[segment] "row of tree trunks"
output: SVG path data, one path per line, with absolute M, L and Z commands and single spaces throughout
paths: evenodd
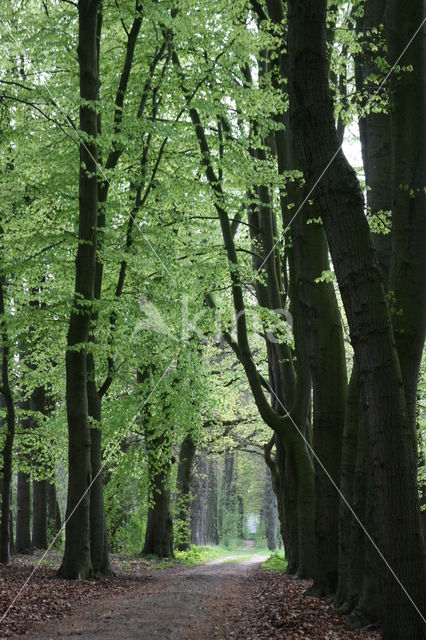
M 416 475 L 416 460 L 413 434 L 407 414 L 402 379 L 381 277 L 363 208 L 363 200 L 356 177 L 339 147 L 334 120 L 333 103 L 329 93 L 326 48 L 326 2 L 308 1 L 303 3 L 289 2 L 289 85 L 291 122 L 298 146 L 298 152 L 309 186 L 321 177 L 315 189 L 315 198 L 320 206 L 338 282 L 350 328 L 351 338 L 358 364 L 363 416 L 368 432 L 373 471 L 374 496 L 379 545 L 387 561 L 407 591 L 409 598 L 388 568 L 384 572 L 384 611 L 383 638 L 391 639 L 424 637 L 424 624 L 416 606 L 424 613 L 425 573 L 425 553 L 421 527 Z
M 61 515 L 56 493 L 55 483 L 48 480 L 33 481 L 33 506 L 31 511 L 31 482 L 29 474 L 18 472 L 17 483 L 16 545 L 16 552 L 26 554 L 32 552 L 34 548 L 46 549 L 49 543 L 56 538 L 61 529 Z M 33 514 L 32 529 L 31 537 L 31 513 Z

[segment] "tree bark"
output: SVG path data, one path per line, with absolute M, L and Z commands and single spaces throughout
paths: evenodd
M 219 545 L 218 519 L 218 480 L 217 476 L 218 472 L 216 459 L 209 457 L 208 462 L 208 487 L 206 513 L 206 525 L 205 529 L 206 533 L 206 544 Z
M 30 527 L 31 515 L 31 475 L 25 471 L 18 471 L 17 478 L 17 494 L 16 499 L 17 503 L 16 520 L 16 547 L 17 553 L 31 553 L 31 531 Z M 28 466 L 29 462 L 29 451 L 25 445 L 20 452 L 20 460 L 23 465 Z M 24 416 L 20 421 L 21 429 L 24 431 L 30 427 L 28 417 Z M 30 407 L 29 399 L 19 402 L 20 409 L 24 411 L 29 411 Z
M 62 524 L 60 510 L 57 498 L 56 489 L 56 485 L 54 481 L 49 481 L 47 489 L 48 517 L 47 516 L 48 526 L 48 535 L 49 543 L 52 542 L 55 537 L 60 532 Z M 55 544 L 60 544 L 60 537 L 58 537 Z
M 17 485 L 17 502 L 16 525 L 16 552 L 26 554 L 31 552 L 31 544 L 30 521 L 31 512 L 30 503 L 30 475 L 24 472 L 18 472 Z
M 173 544 L 173 523 L 170 502 L 170 478 L 171 454 L 167 434 L 154 435 L 147 430 L 146 444 L 148 455 L 149 477 L 149 501 L 147 526 L 142 556 L 154 555 L 158 557 L 174 557 Z
M 364 214 L 362 193 L 355 175 L 339 146 L 335 129 L 333 103 L 329 93 L 326 47 L 326 0 L 307 0 L 301 4 L 292 0 L 289 4 L 289 88 L 291 121 L 298 145 L 298 151 L 308 184 L 313 186 L 318 179 L 314 195 L 321 210 L 341 294 L 349 324 L 352 344 L 358 361 L 364 417 L 367 425 L 372 456 L 380 549 L 417 607 L 426 615 L 424 596 L 426 591 L 424 542 L 421 529 L 413 435 L 407 416 L 400 369 L 394 342 L 392 327 L 378 265 Z M 391 573 L 386 569 L 384 587 L 385 611 L 383 634 L 386 640 L 424 637 L 424 621 Z
M 0 396 L 6 409 L 6 420 L 4 424 L 6 431 L 2 454 L 1 516 L 0 537 L 0 562 L 3 564 L 8 564 L 10 560 L 11 546 L 11 492 L 12 478 L 13 446 L 15 431 L 15 408 L 13 396 L 9 378 L 9 363 L 10 353 L 9 340 L 5 316 L 5 281 L 3 275 L 0 275 L 0 327 L 2 347 L 2 360 L 1 371 L 2 375 L 1 384 L 1 392 Z
M 263 512 L 265 524 L 265 533 L 268 549 L 272 551 L 276 550 L 277 546 L 277 528 L 278 524 L 277 511 L 277 503 L 275 494 L 273 490 L 271 472 L 267 465 L 265 468 L 265 481 L 263 505 Z
M 197 458 L 194 471 L 191 492 L 194 497 L 191 504 L 190 515 L 191 540 L 192 544 L 199 546 L 205 545 L 206 541 L 205 531 L 208 490 L 208 474 L 207 457 L 201 453 Z
M 33 511 L 32 534 L 32 544 L 35 549 L 47 549 L 47 480 L 44 479 L 40 480 L 33 480 Z
M 280 196 L 284 229 L 290 228 L 291 243 L 287 249 L 289 268 L 291 307 L 298 361 L 304 349 L 304 359 L 312 377 L 313 399 L 313 438 L 315 477 L 315 540 L 317 561 L 313 591 L 319 595 L 327 595 L 335 592 L 338 578 L 338 524 L 339 494 L 323 467 L 327 470 L 335 484 L 339 487 L 340 477 L 340 464 L 347 381 L 345 353 L 341 320 L 333 283 L 319 280 L 323 272 L 330 270 L 327 241 L 322 225 L 311 221 L 321 217 L 316 206 L 305 207 L 292 222 L 293 213 L 301 204 L 306 194 L 300 185 L 287 182 L 285 196 Z M 275 117 L 280 126 L 275 132 L 275 146 L 279 174 L 285 176 L 287 171 L 300 169 L 288 111 Z M 286 54 L 278 47 L 270 59 L 272 84 L 277 91 L 286 91 L 285 85 L 288 62 Z M 281 31 L 284 37 L 285 16 L 283 3 L 272 0 L 266 1 L 269 16 L 277 34 Z
M 359 373 L 355 359 L 348 388 L 343 437 L 341 461 L 341 471 L 340 488 L 348 503 L 352 506 L 354 502 L 354 493 L 360 418 Z M 343 611 L 350 611 L 352 599 L 349 594 L 351 557 L 358 550 L 351 547 L 350 539 L 353 517 L 344 500 L 341 500 L 339 508 L 339 557 L 337 590 L 334 605 Z
M 112 575 L 109 558 L 109 553 L 107 540 L 106 521 L 104 503 L 102 467 L 102 399 L 97 391 L 93 356 L 90 352 L 87 356 L 87 371 L 88 375 L 87 382 L 88 409 L 89 415 L 94 424 L 90 430 L 91 445 L 90 456 L 92 483 L 90 490 L 90 551 L 92 568 L 96 576 L 107 576 Z
M 416 427 L 416 409 L 418 380 L 426 333 L 426 194 L 425 187 L 426 165 L 426 51 L 426 7 L 424 2 L 410 0 L 402 5 L 396 0 L 389 0 L 386 5 L 384 20 L 386 36 L 391 63 L 398 58 L 417 29 L 422 23 L 422 28 L 399 61 L 401 67 L 412 65 L 413 71 L 396 73 L 392 76 L 391 144 L 393 164 L 392 257 L 390 268 L 389 287 L 394 294 L 397 313 L 392 318 L 410 424 L 414 434 Z
M 90 431 L 88 410 L 86 345 L 89 339 L 91 304 L 93 300 L 97 242 L 97 220 L 98 198 L 97 171 L 97 119 L 96 108 L 99 80 L 98 75 L 97 28 L 99 0 L 78 0 L 79 22 L 79 40 L 78 49 L 80 80 L 80 130 L 89 137 L 80 146 L 79 213 L 78 247 L 75 263 L 75 293 L 68 334 L 68 346 L 66 356 L 66 394 L 69 441 L 69 471 L 65 552 L 59 576 L 73 579 L 86 578 L 91 574 L 90 541 L 89 491 L 91 479 L 90 444 Z
M 193 435 L 188 433 L 182 443 L 180 448 L 176 487 L 175 518 L 174 522 L 175 532 L 176 546 L 179 551 L 186 551 L 190 546 L 190 516 L 191 488 L 192 470 L 195 453 L 196 448 Z

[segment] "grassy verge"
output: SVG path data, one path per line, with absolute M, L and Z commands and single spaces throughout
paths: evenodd
M 188 551 L 182 552 L 176 551 L 175 553 L 176 559 L 179 563 L 187 565 L 193 565 L 200 564 L 217 559 L 225 558 L 231 555 L 245 556 L 247 555 L 247 551 L 239 549 L 231 549 L 222 547 L 208 546 L 198 547 L 192 545 Z M 253 555 L 251 552 L 249 555 Z
M 272 554 L 266 561 L 262 563 L 261 567 L 266 570 L 278 572 L 286 571 L 285 570 L 287 567 L 287 562 L 284 556 L 283 550 Z

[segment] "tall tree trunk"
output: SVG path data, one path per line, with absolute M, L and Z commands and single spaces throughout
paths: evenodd
M 193 435 L 188 433 L 182 443 L 180 448 L 176 487 L 175 520 L 174 519 L 176 546 L 179 551 L 186 551 L 190 545 L 190 521 L 191 483 L 193 462 L 196 448 Z
M 389 287 L 394 293 L 397 312 L 393 318 L 394 331 L 404 387 L 409 419 L 414 433 L 416 422 L 417 385 L 426 332 L 426 194 L 425 187 L 426 165 L 426 25 L 426 7 L 424 2 L 410 0 L 402 5 L 396 0 L 389 0 L 386 5 L 384 22 L 390 61 L 396 60 L 421 23 L 423 27 L 399 61 L 402 69 L 406 64 L 414 69 L 410 72 L 403 71 L 393 76 L 392 106 L 391 117 L 393 173 L 392 240 L 392 257 L 390 270 Z
M 154 555 L 160 557 L 173 557 L 173 523 L 170 502 L 170 451 L 166 441 L 168 437 L 163 434 L 158 436 L 147 438 L 149 442 L 148 458 L 149 472 L 149 497 L 148 518 L 144 546 L 142 552 L 142 556 Z
M 48 528 L 48 537 L 49 543 L 52 542 L 55 537 L 60 532 L 62 524 L 60 510 L 57 498 L 56 487 L 55 481 L 49 481 L 47 489 L 47 500 L 48 512 L 47 516 Z M 59 535 L 55 544 L 59 544 L 60 540 Z
M 165 431 L 163 425 L 151 425 L 148 417 L 145 427 L 145 444 L 148 460 L 149 494 L 148 519 L 142 556 L 153 555 L 160 557 L 174 557 L 173 522 L 171 508 L 171 494 L 170 481 L 172 458 L 171 451 L 170 434 Z M 142 383 L 143 377 L 138 371 L 138 381 Z
M 277 500 L 273 489 L 271 472 L 267 465 L 265 468 L 265 481 L 263 503 L 263 512 L 265 524 L 265 533 L 268 549 L 274 551 L 277 547 L 277 528 L 278 524 L 277 511 Z
M 206 543 L 215 545 L 219 545 L 218 516 L 218 477 L 217 460 L 210 456 L 208 460 L 208 487 L 206 513 L 206 525 L 205 529 L 206 533 Z
M 338 520 L 339 500 L 340 464 L 345 409 L 347 378 L 342 326 L 337 300 L 332 283 L 318 280 L 322 274 L 330 270 L 327 241 L 322 225 L 311 221 L 320 217 L 320 212 L 313 206 L 302 210 L 290 227 L 291 245 L 287 250 L 289 258 L 291 307 L 293 314 L 293 326 L 298 325 L 294 340 L 304 344 L 306 349 L 305 360 L 312 376 L 313 398 L 313 437 L 315 476 L 315 541 L 317 558 L 314 591 L 323 595 L 335 592 L 338 578 Z M 275 116 L 280 125 L 275 132 L 275 146 L 279 174 L 285 176 L 287 171 L 299 169 L 289 115 L 286 111 Z M 281 197 L 283 225 L 286 230 L 296 209 L 300 206 L 305 195 L 299 184 L 286 184 L 286 197 Z M 287 61 L 286 56 L 279 46 L 270 59 L 272 81 L 276 89 L 286 91 Z M 266 0 L 268 14 L 276 30 L 284 31 L 285 17 L 283 3 L 272 0 Z M 334 487 L 324 467 L 334 482 Z
M 16 526 L 16 549 L 17 553 L 31 553 L 31 548 L 30 517 L 31 516 L 30 497 L 30 475 L 24 472 L 18 472 L 17 485 L 17 503 Z
M 31 553 L 31 532 L 30 528 L 31 512 L 31 475 L 26 471 L 18 471 L 17 478 L 17 494 L 16 499 L 17 503 L 16 520 L 16 549 L 17 553 Z M 20 462 L 27 467 L 29 463 L 29 454 L 28 447 L 23 445 L 20 455 Z M 29 426 L 28 416 L 24 416 L 20 421 L 21 430 L 25 431 Z M 28 399 L 19 403 L 20 409 L 24 411 L 29 411 L 30 407 L 30 403 Z
M 6 420 L 3 426 L 6 431 L 2 454 L 1 518 L 0 535 L 0 562 L 4 564 L 8 564 L 10 560 L 11 546 L 11 540 L 10 536 L 11 528 L 11 519 L 10 521 L 11 507 L 12 466 L 13 450 L 13 446 L 15 431 L 15 408 L 13 396 L 9 378 L 9 363 L 10 353 L 8 333 L 5 317 L 5 283 L 3 275 L 0 273 L 0 324 L 2 355 L 2 366 L 1 371 L 2 375 L 0 396 L 6 409 Z
M 102 399 L 99 394 L 96 385 L 93 354 L 89 353 L 87 357 L 87 387 L 89 416 L 94 423 L 90 430 L 91 444 L 90 455 L 92 479 L 92 485 L 90 491 L 90 551 L 92 568 L 96 576 L 107 576 L 112 574 L 109 559 L 103 489 L 102 464 Z
M 232 539 L 237 537 L 237 522 L 234 475 L 234 451 L 226 449 L 224 455 L 224 463 L 221 484 L 219 507 L 220 516 L 219 520 L 220 526 L 219 533 L 221 542 L 227 547 Z M 200 497 L 201 482 L 199 477 L 194 491 L 196 498 L 194 501 L 194 512 L 193 521 L 198 523 L 201 518 L 200 508 L 201 510 Z M 196 530 L 195 523 L 192 527 Z M 201 471 L 197 468 L 199 475 Z
M 40 480 L 33 480 L 33 511 L 32 534 L 32 546 L 36 549 L 47 549 L 48 544 L 47 541 L 47 481 L 45 478 Z
M 354 361 L 348 389 L 342 447 L 340 487 L 343 495 L 352 507 L 354 501 L 354 493 L 357 458 L 360 416 L 359 374 L 355 359 Z M 343 611 L 349 611 L 353 605 L 351 605 L 352 599 L 349 594 L 350 574 L 352 555 L 358 553 L 357 549 L 352 548 L 350 540 L 353 517 L 344 500 L 341 500 L 339 508 L 339 548 L 338 583 L 336 596 L 334 604 Z
M 33 479 L 33 515 L 32 538 L 32 545 L 34 548 L 47 549 L 47 481 L 45 477 L 47 472 L 46 467 L 38 465 L 39 466 L 37 479 Z M 45 388 L 42 385 L 34 389 L 30 397 L 31 419 L 32 427 L 37 429 L 47 411 L 47 401 Z
M 194 497 L 191 506 L 190 513 L 191 541 L 193 545 L 202 546 L 206 543 L 205 532 L 208 491 L 208 473 L 207 458 L 205 454 L 201 453 L 197 458 L 193 476 L 193 483 L 191 488 L 191 492 Z
M 383 617 L 383 602 L 381 589 L 383 569 L 376 551 L 370 541 L 364 536 L 362 545 L 363 551 L 363 560 L 362 581 L 357 604 L 351 613 L 346 626 L 350 629 L 364 628 L 373 625 L 379 626 Z M 364 442 L 367 452 L 366 481 L 367 485 L 363 521 L 376 543 L 377 541 L 377 531 L 372 481 L 371 462 L 368 449 L 368 443 Z
M 78 247 L 75 263 L 75 294 L 70 320 L 66 358 L 66 394 L 69 442 L 69 471 L 65 552 L 59 575 L 66 578 L 86 578 L 91 572 L 90 541 L 89 490 L 91 478 L 90 443 L 90 431 L 88 411 L 86 345 L 89 339 L 91 304 L 93 300 L 97 242 L 97 220 L 98 198 L 97 171 L 97 119 L 96 108 L 99 80 L 98 75 L 97 28 L 99 0 L 78 0 L 79 20 L 79 43 L 78 48 L 80 79 L 80 129 L 87 138 L 80 146 L 79 215 Z
M 401 374 L 394 342 L 392 327 L 380 274 L 364 213 L 362 194 L 356 176 L 339 147 L 334 120 L 333 103 L 329 92 L 326 47 L 326 20 L 327 8 L 325 0 L 307 0 L 301 3 L 290 0 L 289 5 L 289 89 L 292 126 L 298 145 L 298 151 L 308 184 L 312 186 L 319 180 L 315 190 L 315 197 L 321 210 L 341 294 L 349 324 L 352 342 L 359 367 L 364 416 L 368 429 L 373 465 L 379 544 L 384 556 L 416 605 L 425 617 L 426 568 L 424 544 L 421 527 L 413 433 L 407 417 Z M 424 621 L 391 572 L 386 569 L 384 589 L 385 607 L 383 634 L 386 640 L 424 637 Z

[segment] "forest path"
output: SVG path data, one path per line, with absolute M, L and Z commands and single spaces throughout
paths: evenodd
M 254 555 L 249 558 L 230 556 L 202 565 L 158 571 L 136 582 L 134 588 L 125 594 L 120 594 L 113 598 L 106 596 L 77 609 L 74 613 L 34 634 L 26 634 L 25 638 L 40 640 L 63 638 L 71 640 L 96 638 L 106 640 L 119 638 L 123 640 L 209 640 L 223 638 L 225 620 L 230 612 L 244 602 L 246 580 L 267 556 Z

